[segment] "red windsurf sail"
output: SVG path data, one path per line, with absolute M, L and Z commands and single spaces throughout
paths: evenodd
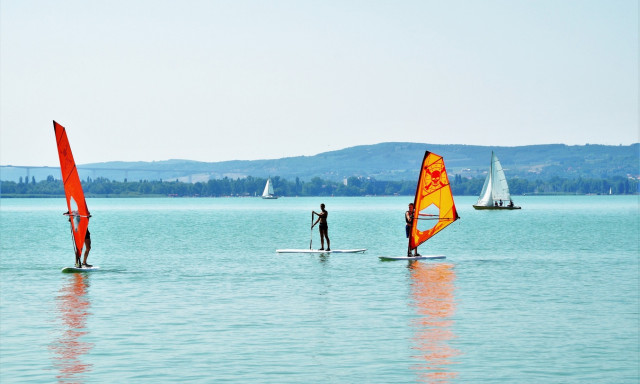
M 76 262 L 80 263 L 80 257 L 84 246 L 90 215 L 85 199 L 80 180 L 76 167 L 67 136 L 65 128 L 53 120 L 54 128 L 60 162 L 61 174 L 65 192 L 68 211 L 64 214 L 69 216 L 74 243 L 74 249 L 76 257 Z
M 454 202 L 443 158 L 426 150 L 422 165 L 414 202 L 415 211 L 409 241 L 409 248 L 414 249 L 450 224 L 459 219 Z

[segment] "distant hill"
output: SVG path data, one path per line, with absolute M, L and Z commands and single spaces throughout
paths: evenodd
M 328 180 L 339 181 L 352 176 L 374 178 L 380 180 L 413 180 L 417 178 L 419 168 L 425 149 L 443 156 L 450 174 L 458 174 L 464 177 L 482 177 L 488 169 L 491 150 L 496 152 L 509 178 L 541 179 L 546 180 L 556 177 L 567 178 L 605 178 L 617 176 L 637 178 L 640 174 L 640 143 L 624 146 L 589 145 L 573 146 L 558 144 L 511 147 L 497 147 L 462 145 L 443 145 L 401 142 L 390 142 L 371 145 L 363 145 L 313 155 L 264 160 L 239 160 L 209 163 L 186 160 L 174 160 L 147 162 L 109 162 L 78 165 L 82 179 L 103 177 L 113 180 L 175 180 L 196 182 L 227 177 L 231 178 L 279 176 L 286 179 L 311 180 L 314 176 Z M 52 167 L 32 167 L 26 168 L 1 166 L 0 179 L 17 181 L 20 177 L 39 180 L 45 179 L 49 176 L 60 177 L 59 169 Z

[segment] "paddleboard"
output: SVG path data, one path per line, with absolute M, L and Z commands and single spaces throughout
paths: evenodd
M 333 249 L 330 251 L 323 250 L 307 249 L 279 249 L 275 251 L 278 253 L 294 253 L 313 254 L 336 253 L 363 253 L 368 249 Z
M 427 259 L 425 260 L 438 259 L 444 259 L 447 257 L 443 255 L 423 255 L 421 256 L 414 257 L 402 256 L 380 256 L 378 257 L 382 260 L 422 260 Z
M 85 267 L 81 268 L 75 267 L 67 267 L 63 268 L 61 272 L 64 273 L 71 273 L 86 272 L 90 272 L 94 271 L 99 270 L 99 266 L 94 266 L 90 267 Z

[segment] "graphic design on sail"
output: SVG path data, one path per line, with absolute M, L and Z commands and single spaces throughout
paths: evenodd
M 59 156 L 62 179 L 64 187 L 68 210 L 66 214 L 69 218 L 76 259 L 76 263 L 80 265 L 80 258 L 85 242 L 85 237 L 89 222 L 90 214 L 87 206 L 79 177 L 66 133 L 65 128 L 53 120 L 54 128 L 58 151 Z
M 508 185 L 504 171 L 498 158 L 492 150 L 490 169 L 485 180 L 483 187 L 477 202 L 474 206 L 475 209 L 519 209 L 522 207 L 514 206 L 510 193 Z
M 436 154 L 426 151 L 423 161 L 414 201 L 415 213 L 409 238 L 409 249 L 414 249 L 459 218 L 456 209 L 443 158 Z

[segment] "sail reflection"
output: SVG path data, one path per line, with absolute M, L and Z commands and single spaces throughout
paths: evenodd
M 60 289 L 56 304 L 57 314 L 61 322 L 61 335 L 50 344 L 49 348 L 54 354 L 54 365 L 58 370 L 57 378 L 59 383 L 80 383 L 84 381 L 84 374 L 91 370 L 92 365 L 84 363 L 80 359 L 92 349 L 93 343 L 82 341 L 82 337 L 89 333 L 86 329 L 86 322 L 89 315 L 90 303 L 86 296 L 89 285 L 89 277 L 83 273 L 70 274 L 68 283 Z
M 453 359 L 461 353 L 449 345 L 449 341 L 456 337 L 452 330 L 454 322 L 452 318 L 455 312 L 454 284 L 455 280 L 455 273 L 451 264 L 443 263 L 432 264 L 417 262 L 411 262 L 408 267 L 410 271 L 412 297 L 419 317 L 413 321 L 414 332 L 413 349 L 418 353 L 412 357 L 420 361 L 415 367 L 419 378 L 419 382 L 432 383 L 449 383 L 459 375 L 451 366 L 457 362 Z

